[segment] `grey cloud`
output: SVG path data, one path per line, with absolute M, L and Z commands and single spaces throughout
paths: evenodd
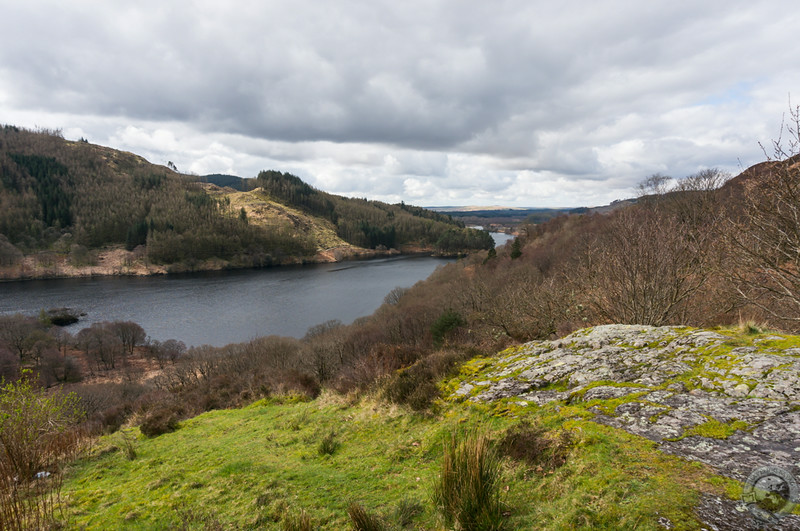
M 649 173 L 660 170 L 677 176 L 704 166 L 735 166 L 737 158 L 750 159 L 758 155 L 756 141 L 763 140 L 765 114 L 785 110 L 785 94 L 800 82 L 794 67 L 800 58 L 792 45 L 799 17 L 789 0 L 758 3 L 716 0 L 689 5 L 676 2 L 497 1 L 319 2 L 156 2 L 152 0 L 124 6 L 107 2 L 32 1 L 3 6 L 4 31 L 0 36 L 0 114 L 12 116 L 69 117 L 94 136 L 139 144 L 155 157 L 185 158 L 184 166 L 238 168 L 247 176 L 272 163 L 364 195 L 402 196 L 406 180 L 418 191 L 434 189 L 448 199 L 455 193 L 529 201 L 510 191 L 521 182 L 540 181 L 553 201 L 583 201 L 594 191 L 564 183 L 610 181 L 632 183 Z M 174 154 L 158 148 L 158 130 L 170 130 L 187 152 Z M 141 129 L 140 136 L 121 134 L 128 125 Z

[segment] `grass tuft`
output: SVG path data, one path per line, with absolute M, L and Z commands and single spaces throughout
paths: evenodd
M 283 531 L 311 531 L 313 528 L 311 519 L 305 510 L 298 512 L 287 512 L 282 521 L 282 527 Z
M 323 437 L 318 446 L 317 450 L 320 455 L 330 455 L 334 454 L 341 444 L 336 440 L 336 433 L 331 430 L 328 434 Z
M 768 325 L 764 323 L 759 324 L 750 320 L 745 321 L 740 321 L 738 325 L 738 331 L 743 334 L 750 336 L 759 335 L 765 333 L 769 331 Z
M 388 528 L 378 516 L 370 513 L 360 504 L 353 502 L 348 505 L 347 510 L 354 531 L 386 531 Z
M 185 531 L 200 529 L 207 531 L 220 531 L 224 529 L 223 524 L 218 519 L 211 515 L 193 507 L 187 507 L 176 510 L 176 512 L 179 522 L 176 528 Z
M 444 452 L 440 474 L 434 484 L 432 500 L 447 527 L 474 530 L 499 530 L 505 528 L 500 497 L 500 487 L 501 461 L 486 435 L 470 432 L 460 443 L 454 434 L 444 441 Z
M 424 511 L 424 507 L 419 501 L 408 498 L 404 498 L 398 502 L 394 512 L 394 518 L 401 527 L 409 527 L 417 516 L 421 515 Z

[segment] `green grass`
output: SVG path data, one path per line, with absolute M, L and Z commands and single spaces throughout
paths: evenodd
M 688 428 L 682 438 L 688 436 L 699 436 L 709 438 L 722 439 L 726 439 L 739 430 L 746 430 L 750 427 L 745 421 L 733 420 L 727 424 L 713 418 L 709 418 L 706 422 Z
M 697 529 L 692 510 L 701 490 L 723 494 L 736 489 L 704 467 L 661 454 L 649 441 L 576 417 L 569 407 L 517 408 L 509 404 L 481 406 L 441 404 L 438 416 L 421 415 L 367 398 L 354 406 L 327 394 L 307 403 L 262 401 L 242 409 L 210 412 L 182 423 L 177 431 L 151 439 L 136 439 L 136 459 L 128 459 L 117 435 L 101 439 L 91 454 L 74 464 L 68 472 L 62 494 L 66 502 L 67 526 L 88 529 L 157 529 L 219 527 L 261 529 L 303 528 L 309 521 L 315 529 L 349 529 L 348 507 L 356 504 L 395 528 L 438 529 L 439 521 L 430 497 L 442 464 L 443 444 L 455 432 L 480 431 L 498 442 L 507 430 L 524 420 L 548 430 L 569 429 L 574 441 L 564 466 L 544 472 L 521 462 L 504 459 L 500 480 L 507 529 L 659 529 L 657 518 L 667 516 L 678 529 Z M 333 432 L 338 446 L 333 454 L 319 453 L 320 441 Z

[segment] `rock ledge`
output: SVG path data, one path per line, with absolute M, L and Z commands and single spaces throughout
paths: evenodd
M 749 336 L 722 331 L 701 330 L 684 327 L 655 327 L 631 325 L 605 325 L 579 331 L 556 341 L 537 341 L 504 351 L 492 360 L 483 360 L 452 394 L 452 399 L 483 402 L 512 398 L 519 405 L 540 406 L 554 401 L 555 405 L 583 403 L 596 422 L 619 428 L 657 442 L 663 451 L 707 464 L 723 475 L 742 481 L 756 468 L 769 465 L 781 467 L 800 478 L 800 337 L 779 335 Z M 800 525 L 800 519 L 787 518 Z

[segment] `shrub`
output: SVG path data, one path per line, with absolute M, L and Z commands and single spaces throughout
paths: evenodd
M 82 438 L 76 426 L 80 416 L 75 395 L 60 393 L 45 393 L 32 385 L 33 375 L 28 371 L 23 371 L 21 379 L 15 382 L 7 383 L 0 387 L 0 446 L 3 450 L 0 458 L 0 527 L 10 529 L 43 529 L 57 526 L 56 518 L 62 475 L 61 465 L 72 457 L 77 450 Z
M 179 422 L 185 413 L 183 405 L 179 404 L 171 404 L 167 403 L 158 405 L 146 413 L 145 417 L 140 426 L 140 430 L 146 437 L 155 437 L 159 435 L 177 430 Z
M 110 407 L 100 413 L 99 417 L 100 427 L 104 432 L 112 433 L 120 429 L 131 413 L 130 407 L 125 404 L 119 404 Z
M 435 375 L 431 369 L 420 363 L 399 371 L 394 376 L 387 384 L 384 391 L 386 398 L 392 402 L 400 404 L 406 404 L 416 411 L 426 410 L 439 395 L 439 391 L 434 382 Z
M 443 342 L 447 333 L 459 327 L 464 326 L 467 324 L 462 315 L 453 309 L 447 309 L 436 320 L 431 327 L 431 331 L 435 346 L 440 346 Z
M 135 460 L 137 456 L 136 445 L 134 439 L 130 434 L 121 431 L 121 443 L 122 449 L 127 459 L 131 461 Z
M 409 367 L 397 371 L 387 383 L 384 389 L 384 395 L 390 402 L 407 405 L 416 411 L 422 411 L 430 407 L 434 400 L 440 396 L 440 392 L 436 384 L 438 380 L 449 374 L 458 363 L 468 358 L 469 354 L 453 350 L 446 350 L 437 352 L 418 361 Z
M 440 474 L 433 486 L 432 500 L 447 528 L 457 528 L 467 530 L 499 530 L 504 528 L 499 484 L 501 469 L 500 458 L 493 448 L 487 436 L 471 432 L 460 443 L 454 434 L 444 442 L 444 452 Z
M 145 396 L 148 391 L 145 386 L 137 384 L 100 383 L 75 386 L 75 393 L 80 399 L 80 406 L 91 426 L 91 431 L 98 433 L 112 433 L 119 429 L 136 409 L 135 403 L 141 403 L 146 402 Z
M 282 391 L 286 393 L 295 392 L 315 399 L 321 392 L 321 388 L 319 382 L 312 376 L 306 373 L 301 372 L 297 370 L 289 370 L 281 373 L 279 386 Z

